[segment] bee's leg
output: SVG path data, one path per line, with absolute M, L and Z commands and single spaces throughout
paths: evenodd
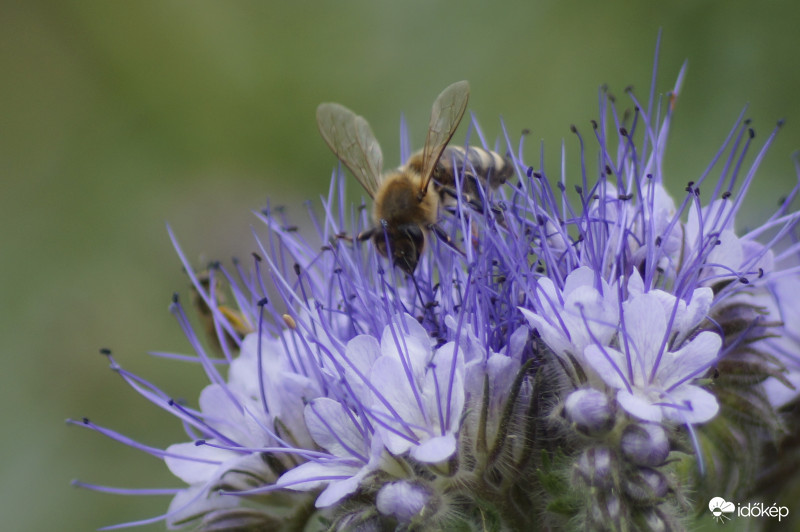
M 459 203 L 463 203 L 469 205 L 474 210 L 481 212 L 483 212 L 483 205 L 480 199 L 476 199 L 470 194 L 462 191 L 461 195 L 453 186 L 441 186 L 440 192 L 449 196 Z
M 431 230 L 438 238 L 452 249 L 459 253 L 462 257 L 466 257 L 466 254 L 461 250 L 458 247 L 452 240 L 450 237 L 438 223 L 433 223 L 428 226 L 429 230 Z
M 464 204 L 468 206 L 473 210 L 478 212 L 484 215 L 488 215 L 490 210 L 495 220 L 500 226 L 505 228 L 505 219 L 503 211 L 495 205 L 489 205 L 489 209 L 487 210 L 481 198 L 463 192 L 460 196 L 455 188 L 448 186 L 442 186 L 440 189 L 441 193 L 445 194 L 456 200 L 457 206 L 446 206 L 444 209 L 454 215 L 458 213 L 458 206 Z
M 363 241 L 370 239 L 375 233 L 377 229 L 373 227 L 364 231 L 363 231 L 356 236 L 356 240 L 360 242 Z

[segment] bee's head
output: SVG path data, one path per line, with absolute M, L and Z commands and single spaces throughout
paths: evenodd
M 424 231 L 418 224 L 403 224 L 396 226 L 391 226 L 382 219 L 381 226 L 375 229 L 373 236 L 373 240 L 377 249 L 384 257 L 388 257 L 387 242 L 391 253 L 392 263 L 410 275 L 413 274 L 424 246 Z

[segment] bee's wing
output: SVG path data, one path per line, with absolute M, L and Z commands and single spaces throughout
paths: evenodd
M 467 105 L 470 90 L 468 81 L 460 81 L 449 86 L 442 91 L 433 104 L 427 138 L 423 149 L 422 172 L 422 181 L 419 195 L 420 199 L 425 195 L 436 164 L 443 151 L 452 137 L 461 120 Z
M 342 105 L 334 103 L 323 103 L 317 107 L 317 121 L 319 130 L 323 138 L 338 159 L 352 172 L 355 177 L 373 199 L 380 183 L 383 163 L 381 149 L 367 121 Z

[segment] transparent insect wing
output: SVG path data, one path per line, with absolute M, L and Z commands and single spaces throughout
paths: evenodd
M 319 130 L 323 138 L 338 159 L 345 165 L 373 199 L 381 181 L 383 158 L 381 149 L 367 121 L 362 117 L 357 115 L 347 108 L 337 103 L 323 103 L 317 107 L 317 121 Z
M 423 150 L 422 183 L 419 196 L 422 197 L 426 192 L 436 164 L 443 151 L 452 137 L 462 118 L 466 108 L 469 97 L 470 90 L 468 81 L 460 81 L 449 86 L 442 91 L 433 104 L 427 137 Z

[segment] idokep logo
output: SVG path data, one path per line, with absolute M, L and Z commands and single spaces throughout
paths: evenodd
M 714 520 L 718 522 L 723 522 L 732 518 L 725 514 L 730 514 L 734 512 L 736 508 L 734 503 L 725 501 L 722 497 L 714 497 L 709 502 L 709 509 L 712 513 Z
M 708 505 L 712 515 L 713 519 L 719 523 L 723 523 L 734 516 L 739 517 L 756 517 L 777 518 L 779 522 L 789 514 L 789 509 L 785 506 L 779 506 L 776 504 L 766 505 L 762 502 L 742 504 L 738 506 L 732 502 L 727 501 L 721 497 L 715 497 L 710 500 Z

